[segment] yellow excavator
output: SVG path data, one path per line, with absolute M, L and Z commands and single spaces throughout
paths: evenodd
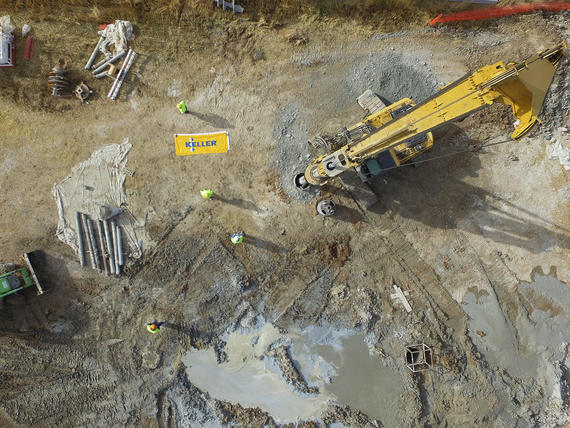
M 460 120 L 489 105 L 498 102 L 511 106 L 516 120 L 512 138 L 516 140 L 528 133 L 538 121 L 538 116 L 558 65 L 567 47 L 563 42 L 553 48 L 542 51 L 519 63 L 507 63 L 499 62 L 486 66 L 443 87 L 431 97 L 417 105 L 409 98 L 405 98 L 387 107 L 370 89 L 360 96 L 357 102 L 369 113 L 362 121 L 349 128 L 343 128 L 334 137 L 320 136 L 309 143 L 312 147 L 323 150 L 327 153 L 312 160 L 304 172 L 294 176 L 295 185 L 302 190 L 312 185 L 322 185 L 353 167 L 363 181 L 409 162 L 433 146 L 433 130 L 448 123 Z

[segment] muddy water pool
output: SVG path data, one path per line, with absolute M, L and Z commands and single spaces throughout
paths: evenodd
M 319 327 L 308 328 L 302 331 L 281 334 L 270 324 L 265 324 L 261 329 L 231 333 L 226 340 L 227 361 L 218 364 L 213 350 L 191 350 L 181 359 L 187 367 L 187 375 L 192 383 L 215 398 L 241 404 L 245 407 L 257 407 L 269 413 L 277 422 L 284 423 L 310 419 L 317 420 L 331 402 L 343 406 L 348 405 L 365 413 L 373 418 L 382 420 L 385 426 L 396 426 L 395 411 L 398 407 L 403 387 L 398 373 L 383 365 L 378 357 L 370 353 L 363 336 L 353 331 Z M 302 394 L 295 390 L 283 377 L 275 361 L 264 354 L 268 346 L 277 340 L 289 344 L 293 363 L 309 385 L 319 387 L 319 394 Z

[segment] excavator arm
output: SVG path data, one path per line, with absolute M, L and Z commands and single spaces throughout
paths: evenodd
M 498 102 L 511 106 L 516 120 L 512 138 L 519 139 L 531 130 L 536 123 L 545 98 L 566 45 L 563 41 L 554 48 L 545 50 L 519 63 L 507 63 L 499 62 L 484 67 L 445 86 L 430 98 L 417 105 L 407 98 L 371 114 L 354 126 L 345 130 L 340 137 L 345 144 L 337 150 L 314 159 L 303 173 L 296 176 L 295 181 L 298 187 L 305 188 L 310 184 L 321 185 L 351 168 L 359 168 L 364 165 L 381 169 L 382 159 L 388 159 L 394 166 L 398 166 L 433 146 L 432 130 L 465 117 L 488 105 Z M 375 159 L 381 159 L 375 163 L 370 161 Z

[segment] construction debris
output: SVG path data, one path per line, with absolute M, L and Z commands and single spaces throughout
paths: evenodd
M 84 69 L 89 70 L 93 68 L 93 73 L 96 78 L 113 77 L 117 68 L 115 64 L 124 57 L 122 65 L 107 96 L 109 98 L 116 99 L 120 88 L 134 60 L 136 53 L 133 49 L 128 49 L 128 42 L 134 39 L 133 27 L 129 21 L 116 20 L 114 24 L 109 24 L 102 30 L 98 32 L 100 38 L 87 63 Z M 94 63 L 99 53 L 103 54 L 104 58 L 99 62 L 95 64 Z M 111 45 L 115 45 L 112 52 L 106 49 Z
M 570 149 L 563 146 L 559 140 L 555 140 L 554 145 L 547 147 L 547 152 L 550 159 L 559 159 L 560 163 L 564 168 L 566 170 L 570 170 Z
M 402 291 L 397 285 L 393 284 L 393 287 L 395 291 L 396 292 L 390 295 L 390 297 L 394 300 L 398 299 L 397 300 L 403 305 L 405 309 L 408 313 L 412 312 L 412 309 L 406 297 L 410 294 L 406 291 Z
M 80 83 L 80 84 L 75 87 L 74 93 L 78 99 L 79 98 L 82 102 L 86 102 L 88 97 L 94 92 L 83 82 Z
M 104 30 L 99 31 L 100 38 L 85 67 L 86 70 L 90 70 L 99 52 L 103 54 L 105 58 L 95 66 L 94 74 L 98 73 L 106 66 L 113 63 L 121 57 L 126 54 L 129 41 L 134 39 L 133 28 L 131 23 L 127 21 L 116 20 L 114 24 L 107 25 Z M 112 43 L 114 46 L 113 52 L 106 50 Z
M 406 358 L 406 365 L 413 373 L 427 370 L 433 368 L 433 357 L 431 348 L 422 342 L 421 344 L 407 346 L 405 354 Z

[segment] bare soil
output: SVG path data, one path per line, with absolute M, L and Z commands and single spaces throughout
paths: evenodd
M 341 180 L 308 194 L 296 191 L 292 179 L 311 159 L 306 142 L 313 136 L 349 125 L 363 117 L 355 98 L 368 87 L 392 101 L 408 95 L 418 101 L 436 88 L 486 64 L 521 59 L 568 38 L 567 15 L 534 13 L 489 22 L 431 29 L 403 23 L 397 32 L 381 32 L 368 20 L 304 15 L 275 25 L 255 16 L 206 22 L 199 34 L 183 24 L 139 22 L 133 48 L 140 54 L 117 101 L 105 98 L 112 80 L 96 80 L 82 68 L 97 41 L 96 26 L 65 19 L 31 21 L 37 42 L 33 60 L 23 60 L 23 40 L 18 40 L 17 68 L 0 70 L 0 136 L 3 152 L 0 162 L 0 261 L 16 263 L 23 252 L 41 248 L 45 256 L 39 274 L 48 292 L 38 297 L 26 291 L 25 298 L 3 299 L 0 341 L 0 426 L 278 426 L 269 412 L 219 399 L 191 383 L 181 359 L 189 350 L 213 348 L 222 364 L 228 333 L 270 322 L 284 334 L 317 326 L 354 331 L 365 336 L 367 345 L 381 367 L 390 368 L 401 381 L 391 414 L 375 419 L 355 407 L 332 402 L 321 416 L 298 422 L 298 426 L 561 426 L 568 423 L 568 307 L 556 302 L 568 295 L 533 283 L 535 272 L 549 273 L 566 287 L 570 279 L 570 187 L 567 171 L 545 154 L 554 137 L 568 145 L 568 134 L 556 129 L 568 124 L 569 88 L 568 61 L 563 62 L 545 106 L 542 126 L 532 136 L 471 151 L 467 149 L 509 140 L 513 120 L 508 109 L 495 105 L 437 133 L 431 156 L 457 155 L 394 171 L 359 189 Z M 119 278 L 108 278 L 79 265 L 76 254 L 56 238 L 57 213 L 52 186 L 103 145 L 121 143 L 126 137 L 132 143 L 125 186 L 130 210 L 137 219 L 144 255 Z M 229 130 L 233 149 L 226 155 L 175 157 L 172 134 Z M 61 56 L 67 58 L 73 80 L 84 80 L 96 91 L 89 103 L 51 97 L 47 87 L 47 74 Z M 302 393 L 315 394 L 288 348 L 275 346 L 266 353 L 279 361 L 283 382 Z M 405 366 L 404 346 L 424 342 L 434 349 L 435 363 L 432 371 L 412 375 Z M 409 293 L 413 312 L 408 314 L 390 298 L 393 283 Z M 336 217 L 318 217 L 314 204 L 321 198 L 332 198 L 339 208 Z M 155 319 L 168 321 L 159 334 L 149 335 L 144 325 Z M 11 13 L 19 31 L 30 15 L 5 9 L 0 14 Z M 245 231 L 245 244 L 232 246 L 229 236 L 239 230 Z M 184 98 L 191 113 L 180 116 L 175 105 Z M 212 187 L 215 199 L 205 202 L 198 191 Z M 363 188 L 374 201 L 369 205 L 362 195 Z

